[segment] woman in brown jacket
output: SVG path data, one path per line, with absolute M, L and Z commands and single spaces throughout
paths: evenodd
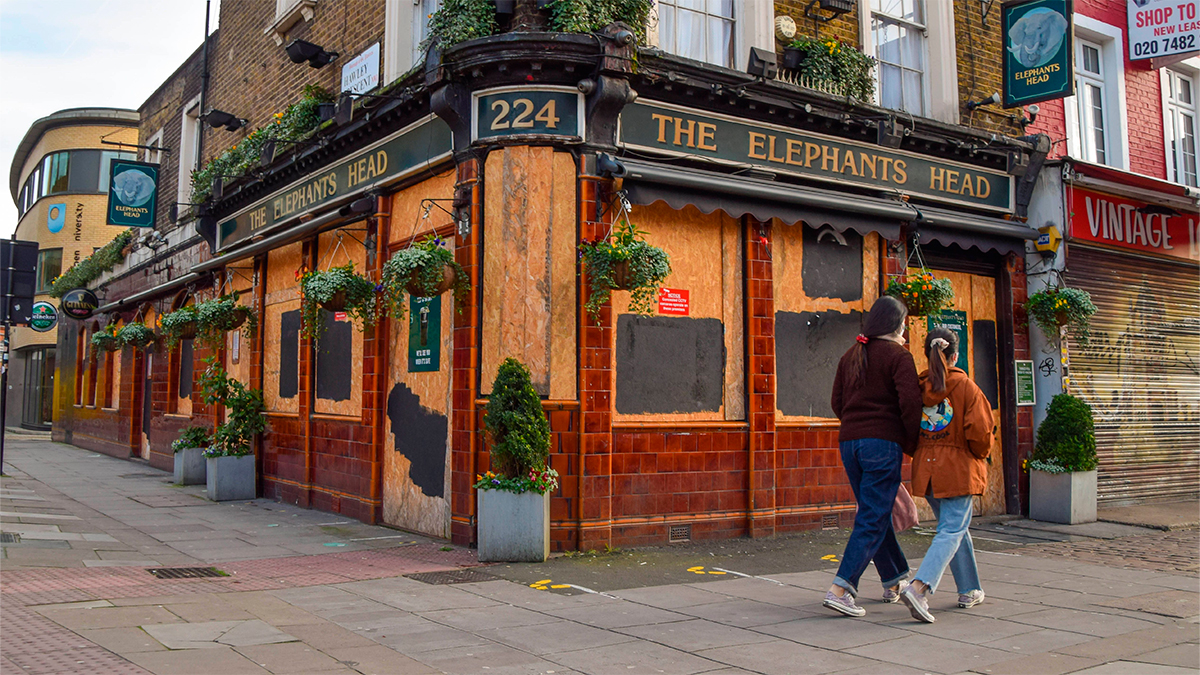
M 912 494 L 925 496 L 938 519 L 937 532 L 911 584 L 901 591 L 900 596 L 914 618 L 929 623 L 935 622 L 924 594 L 935 592 L 946 567 L 950 566 L 959 592 L 959 608 L 970 608 L 984 600 L 969 532 L 974 495 L 981 495 L 987 487 L 987 458 L 991 451 L 994 425 L 991 405 L 979 388 L 962 369 L 954 367 L 958 354 L 958 336 L 950 330 L 939 328 L 929 331 L 924 346 L 930 369 L 920 375 L 924 407 L 920 434 L 912 467 Z

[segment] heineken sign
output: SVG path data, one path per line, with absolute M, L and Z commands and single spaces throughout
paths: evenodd
M 665 104 L 636 102 L 625 107 L 620 116 L 620 143 L 627 148 L 679 155 L 700 156 L 735 166 L 755 165 L 771 171 L 844 184 L 853 184 L 943 201 L 1009 212 L 1013 206 L 1012 178 L 1006 173 L 902 151 L 761 123 L 749 122 Z
M 1007 3 L 1002 7 L 1002 23 L 1004 107 L 1010 108 L 1074 95 L 1072 23 L 1072 0 L 1021 0 Z
M 37 332 L 47 332 L 53 329 L 57 325 L 58 315 L 57 310 L 51 303 L 42 301 L 33 303 L 31 319 L 29 325 L 30 328 Z
M 452 138 L 450 128 L 438 118 L 431 116 L 336 164 L 314 171 L 303 179 L 245 209 L 218 225 L 216 247 L 218 251 L 227 249 L 253 236 L 263 234 L 285 221 L 290 221 L 319 207 L 398 179 L 424 168 L 433 161 L 452 153 Z
M 154 227 L 156 219 L 158 164 L 113 159 L 110 166 L 107 224 L 129 227 Z

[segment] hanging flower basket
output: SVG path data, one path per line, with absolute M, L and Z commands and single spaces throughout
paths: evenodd
M 612 290 L 623 291 L 627 291 L 633 288 L 634 279 L 630 269 L 630 260 L 622 260 L 615 263 L 612 270 L 612 279 L 613 283 Z
M 454 254 L 443 245 L 449 243 L 435 236 L 428 236 L 422 241 L 396 252 L 384 265 L 381 282 L 384 298 L 391 316 L 401 320 L 406 314 L 405 293 L 413 297 L 435 297 L 453 289 L 456 303 L 460 311 L 468 299 L 470 290 L 470 279 L 454 258 Z
M 1078 289 L 1062 287 L 1040 291 L 1029 298 L 1025 305 L 1026 311 L 1047 337 L 1053 340 L 1059 336 L 1063 327 L 1070 333 L 1082 341 L 1087 341 L 1090 336 L 1090 317 L 1095 313 L 1096 308 L 1088 292 Z
M 407 293 L 415 297 L 431 297 L 442 294 L 449 290 L 454 286 L 457 279 L 457 273 L 454 266 L 448 264 L 443 266 L 442 271 L 442 281 L 431 289 L 425 288 L 422 283 L 419 274 L 415 271 L 406 286 Z
M 115 326 L 110 325 L 92 335 L 91 339 L 91 343 L 94 348 L 106 352 L 116 351 L 121 348 L 121 344 L 115 333 Z
M 317 340 L 324 326 L 320 313 L 322 309 L 332 312 L 346 312 L 348 316 L 359 321 L 361 330 L 376 323 L 378 316 L 377 287 L 371 280 L 355 272 L 353 262 L 344 266 L 331 268 L 326 271 L 309 271 L 301 277 L 300 284 L 303 295 L 302 309 L 302 331 L 309 338 Z
M 174 349 L 180 340 L 190 340 L 196 337 L 198 330 L 198 314 L 195 306 L 185 306 L 173 312 L 164 315 L 161 320 L 161 326 L 165 344 L 168 349 Z
M 669 255 L 661 248 L 649 244 L 644 240 L 645 232 L 637 230 L 625 215 L 622 223 L 607 238 L 592 242 L 584 241 L 579 246 L 590 289 L 585 308 L 597 323 L 602 306 L 610 301 L 612 291 L 631 291 L 629 311 L 647 316 L 652 314 L 659 286 L 671 272 Z
M 115 335 L 122 345 L 137 348 L 144 348 L 154 343 L 157 337 L 153 330 L 140 322 L 135 322 L 124 325 Z
M 895 279 L 890 282 L 885 293 L 898 299 L 905 303 L 910 317 L 917 317 L 938 314 L 943 310 L 953 306 L 954 292 L 949 279 L 936 279 L 928 269 L 922 268 L 919 274 L 910 274 L 905 282 Z
M 347 293 L 344 289 L 339 289 L 332 294 L 327 300 L 320 302 L 320 306 L 327 311 L 334 312 L 344 311 L 348 300 Z
M 238 293 L 228 295 L 195 304 L 197 321 L 196 334 L 202 343 L 212 347 L 219 347 L 224 343 L 224 333 L 244 327 L 247 338 L 252 337 L 257 325 L 257 317 L 249 307 L 238 303 Z

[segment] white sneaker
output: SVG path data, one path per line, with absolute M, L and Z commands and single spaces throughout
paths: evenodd
M 958 599 L 958 607 L 964 609 L 971 608 L 980 604 L 985 600 L 985 593 L 980 589 L 975 589 L 966 594 L 959 594 Z

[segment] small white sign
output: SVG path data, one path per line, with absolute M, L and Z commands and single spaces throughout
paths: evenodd
M 379 84 L 379 71 L 380 49 L 379 43 L 375 43 L 368 49 L 345 64 L 342 69 L 341 91 L 361 94 L 376 88 Z
M 1134 60 L 1156 58 L 1200 50 L 1200 0 L 1127 0 L 1129 59 Z

